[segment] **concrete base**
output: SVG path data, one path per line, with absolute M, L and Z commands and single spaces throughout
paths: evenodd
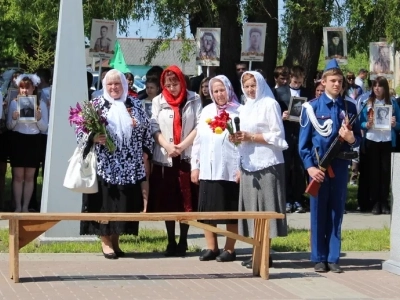
M 399 275 L 400 275 L 400 153 L 392 153 L 392 175 L 391 184 L 393 200 L 392 201 L 391 214 L 390 247 L 390 259 L 384 262 L 382 266 L 383 270 Z
M 396 275 L 400 275 L 400 262 L 392 260 L 386 260 L 382 265 L 382 269 L 389 272 L 396 274 Z
M 92 236 L 72 237 L 47 237 L 43 235 L 36 240 L 36 243 L 40 245 L 44 244 L 48 244 L 56 242 L 56 243 L 63 242 L 98 242 L 99 240 L 96 236 Z

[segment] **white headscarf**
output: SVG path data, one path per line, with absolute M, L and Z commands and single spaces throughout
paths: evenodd
M 273 93 L 264 78 L 259 72 L 253 71 L 247 71 L 242 74 L 241 81 L 241 85 L 243 93 L 247 99 L 246 104 L 247 107 L 254 105 L 257 102 L 264 98 L 270 98 L 275 99 Z M 244 91 L 242 79 L 245 74 L 250 74 L 254 76 L 256 81 L 257 86 L 256 95 L 255 99 L 252 99 L 247 96 L 245 91 Z
M 132 131 L 132 119 L 127 110 L 125 103 L 128 93 L 128 84 L 124 74 L 117 70 L 113 69 L 108 72 L 107 73 L 102 82 L 103 86 L 103 97 L 112 104 L 107 116 L 107 120 L 108 124 L 107 127 L 110 133 L 115 134 L 117 138 L 116 146 L 121 149 L 123 143 L 128 143 L 131 137 Z M 113 99 L 110 95 L 107 90 L 107 83 L 111 78 L 115 78 L 117 74 L 119 76 L 123 91 L 121 97 L 118 99 Z

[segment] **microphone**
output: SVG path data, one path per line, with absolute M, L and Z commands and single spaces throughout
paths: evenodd
M 240 119 L 239 117 L 235 117 L 234 120 L 236 131 L 237 132 L 241 131 L 240 130 Z

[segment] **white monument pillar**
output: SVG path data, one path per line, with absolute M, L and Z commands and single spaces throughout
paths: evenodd
M 70 106 L 75 106 L 77 102 L 81 102 L 88 98 L 86 71 L 85 50 L 82 0 L 61 0 L 59 18 L 52 92 L 47 149 L 41 206 L 41 212 L 81 212 L 81 194 L 72 192 L 63 187 L 63 182 L 69 159 L 77 145 L 74 130 L 70 125 L 68 119 Z M 79 236 L 79 221 L 62 221 L 39 238 L 43 242 L 49 241 L 88 240 Z
M 392 193 L 393 200 L 392 207 L 390 238 L 390 259 L 384 262 L 382 266 L 383 270 L 385 270 L 395 274 L 400 275 L 400 153 L 392 153 L 392 177 L 391 181 Z

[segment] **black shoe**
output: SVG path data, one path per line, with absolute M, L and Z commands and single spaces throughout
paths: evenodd
M 103 250 L 103 254 L 106 259 L 118 259 L 117 255 L 115 254 L 117 253 L 112 252 L 114 253 L 104 253 L 104 252 Z
M 220 255 L 216 257 L 216 261 L 219 262 L 230 262 L 235 260 L 236 258 L 236 253 L 234 252 L 230 253 L 229 251 L 224 250 Z
M 183 243 L 179 242 L 176 248 L 176 251 L 175 256 L 186 256 L 186 252 L 188 249 L 187 241 Z
M 294 212 L 297 213 L 304 213 L 306 212 L 304 208 L 303 208 L 299 202 L 295 202 L 295 204 L 293 206 Z
M 176 242 L 173 242 L 168 244 L 165 252 L 164 255 L 167 257 L 175 256 L 177 250 L 177 246 Z
M 209 249 L 205 250 L 199 258 L 200 261 L 206 261 L 215 260 L 216 258 L 220 253 L 219 248 L 216 252 L 212 251 L 214 250 Z
M 381 210 L 382 214 L 390 214 L 390 210 L 388 206 L 389 205 L 383 204 L 382 203 Z
M 125 257 L 126 253 L 122 251 L 115 251 L 116 256 L 119 257 Z
M 331 272 L 336 273 L 341 273 L 343 272 L 339 265 L 335 263 L 328 263 L 328 267 Z
M 246 266 L 247 264 L 252 263 L 252 258 L 250 258 L 246 260 L 241 262 L 241 264 L 242 266 Z
M 252 269 L 252 258 L 245 266 L 246 268 L 251 269 Z
M 320 263 L 316 263 L 314 267 L 314 271 L 317 272 L 327 272 L 328 270 L 327 264 L 323 262 L 318 262 Z
M 243 266 L 247 267 L 245 268 L 252 269 L 252 260 L 251 258 L 249 262 L 248 260 L 248 263 Z M 271 256 L 269 256 L 269 268 L 272 268 L 273 266 L 273 261 Z
M 372 214 L 376 215 L 380 215 L 381 213 L 381 208 L 380 203 L 376 203 L 373 208 L 372 210 Z

